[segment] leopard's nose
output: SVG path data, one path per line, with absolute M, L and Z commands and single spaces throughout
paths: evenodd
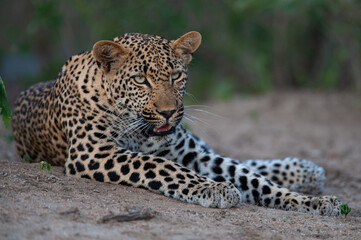
M 158 113 L 167 119 L 168 119 L 177 111 L 174 109 L 172 110 L 160 111 L 156 110 Z

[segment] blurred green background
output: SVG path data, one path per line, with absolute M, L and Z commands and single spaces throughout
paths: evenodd
M 127 32 L 149 33 L 162 36 L 168 39 L 174 39 L 189 31 L 196 30 L 203 35 L 203 43 L 195 55 L 190 67 L 190 79 L 188 91 L 200 100 L 210 98 L 227 99 L 238 93 L 254 94 L 283 89 L 313 89 L 361 91 L 361 1 L 355 0 L 187 0 L 130 0 L 124 1 L 50 0 L 1 0 L 0 17 L 1 21 L 0 36 L 0 74 L 8 86 L 16 85 L 21 89 L 36 82 L 55 79 L 60 68 L 71 55 L 91 49 L 93 44 L 98 40 L 109 39 Z

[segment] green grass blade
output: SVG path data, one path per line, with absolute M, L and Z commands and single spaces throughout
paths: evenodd
M 0 114 L 2 117 L 3 123 L 4 121 L 5 128 L 8 128 L 9 124 L 11 120 L 11 111 L 8 102 L 7 98 L 4 84 L 1 77 L 0 78 Z

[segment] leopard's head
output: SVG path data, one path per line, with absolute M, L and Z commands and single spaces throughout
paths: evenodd
M 171 42 L 158 36 L 143 34 L 126 34 L 116 38 L 111 41 L 100 41 L 95 44 L 92 52 L 103 72 L 103 76 L 106 80 L 107 85 L 106 90 L 110 98 L 119 108 L 126 109 L 129 113 L 126 125 L 139 127 L 145 136 L 164 136 L 173 133 L 175 128 L 182 119 L 184 110 L 183 103 L 183 98 L 187 82 L 187 66 L 190 62 L 192 58 L 192 54 L 197 50 L 201 42 L 201 35 L 197 32 L 190 32 Z

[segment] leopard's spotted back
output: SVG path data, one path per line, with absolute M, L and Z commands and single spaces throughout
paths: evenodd
M 28 156 L 31 162 L 47 161 L 55 165 L 64 165 L 67 154 L 67 137 L 64 131 L 62 131 L 62 127 L 58 118 L 61 114 L 60 104 L 56 93 L 53 88 L 55 81 L 50 81 L 48 82 L 40 83 L 33 86 L 26 91 L 21 93 L 17 100 L 14 111 L 14 116 L 12 122 L 14 138 L 16 139 L 16 146 L 21 157 Z

